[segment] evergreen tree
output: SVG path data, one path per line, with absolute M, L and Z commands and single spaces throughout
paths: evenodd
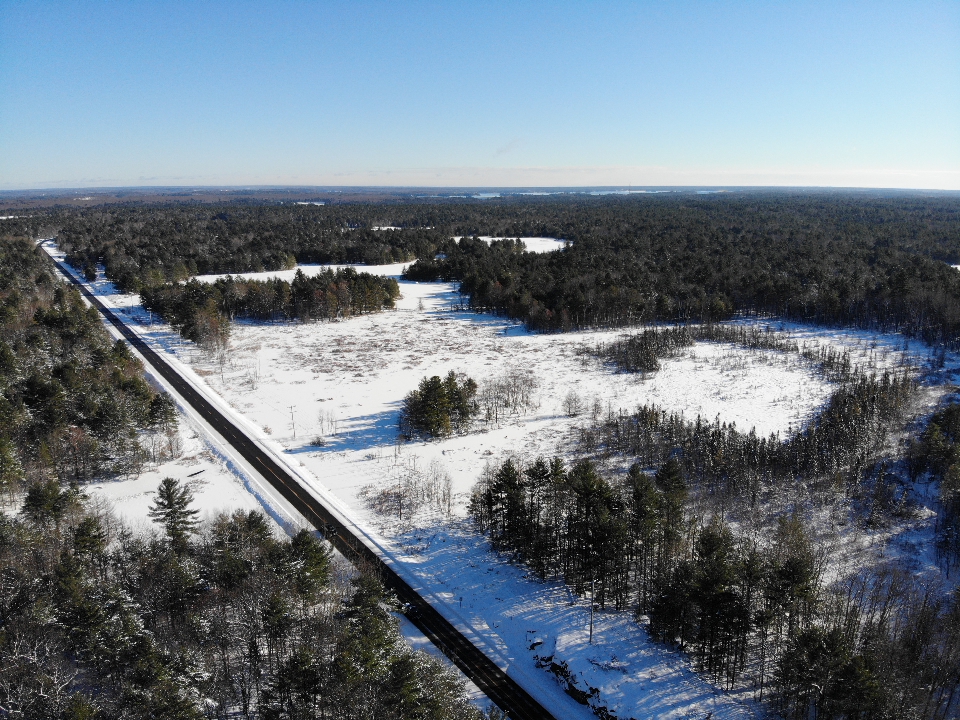
M 675 456 L 671 456 L 656 473 L 655 480 L 656 485 L 662 495 L 662 503 L 661 508 L 663 528 L 663 536 L 661 554 L 661 561 L 667 561 L 679 551 L 679 546 L 684 536 L 685 508 L 688 492 L 683 476 L 681 465 Z
M 193 500 L 193 496 L 189 489 L 183 486 L 175 478 L 165 477 L 156 491 L 156 497 L 148 512 L 149 517 L 161 525 L 175 550 L 179 552 L 186 548 L 189 535 L 195 531 L 199 523 L 196 518 L 200 511 L 189 507 Z
M 317 594 L 328 582 L 330 573 L 331 553 L 328 546 L 319 541 L 308 530 L 301 530 L 291 540 L 289 552 L 295 588 L 297 592 L 309 600 L 315 599 Z
M 23 515 L 38 525 L 59 525 L 71 504 L 77 503 L 77 493 L 70 490 L 64 490 L 56 480 L 50 479 L 33 484 L 27 492 L 21 511 Z
M 459 377 L 451 370 L 443 380 L 438 375 L 423 379 L 417 389 L 408 394 L 404 400 L 400 418 L 400 432 L 405 435 L 422 434 L 438 437 L 444 437 L 455 431 L 460 432 L 466 430 L 472 417 L 477 411 L 477 405 L 474 399 L 477 391 L 476 382 L 467 377 Z
M 638 464 L 633 464 L 629 470 L 627 479 L 628 489 L 627 513 L 630 543 L 629 548 L 637 584 L 637 614 L 645 614 L 649 609 L 653 564 L 658 540 L 657 536 L 660 523 L 660 497 L 652 479 L 648 474 L 644 473 Z

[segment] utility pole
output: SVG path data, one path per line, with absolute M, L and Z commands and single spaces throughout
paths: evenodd
M 289 406 L 291 417 L 291 423 L 293 431 L 293 438 L 296 439 L 296 433 L 294 415 L 294 411 L 295 405 Z

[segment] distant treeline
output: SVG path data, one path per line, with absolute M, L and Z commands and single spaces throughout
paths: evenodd
M 737 313 L 771 314 L 802 321 L 901 331 L 933 343 L 956 345 L 960 336 L 960 275 L 944 262 L 960 258 L 960 200 L 853 200 L 842 195 L 805 197 L 769 195 L 708 200 L 684 198 L 611 201 L 594 205 L 571 204 L 560 237 L 572 241 L 564 251 L 539 255 L 524 252 L 512 242 L 487 243 L 475 238 L 445 242 L 436 258 L 421 258 L 405 275 L 414 280 L 458 280 L 473 308 L 501 313 L 524 320 L 532 329 L 559 330 L 597 326 L 631 325 L 654 321 L 705 321 L 726 319 Z M 508 217 L 510 206 L 500 208 Z
M 277 279 L 267 280 L 248 280 L 231 277 L 221 278 L 212 283 L 205 283 L 195 280 L 144 287 L 141 291 L 141 300 L 144 307 L 162 316 L 186 338 L 202 343 L 214 335 L 225 321 L 238 318 L 265 320 L 296 319 L 304 321 L 318 319 L 335 319 L 376 312 L 393 306 L 400 293 L 396 279 L 355 272 L 351 267 L 337 270 L 326 269 L 311 277 L 298 270 L 292 282 Z
M 344 264 L 348 263 L 381 264 L 413 260 L 417 257 L 432 257 L 441 234 L 408 210 L 404 230 L 376 230 L 372 228 L 400 223 L 392 219 L 390 206 L 365 206 L 265 205 L 226 204 L 219 206 L 114 206 L 82 210 L 49 211 L 49 222 L 58 229 L 57 240 L 72 265 L 85 271 L 103 263 L 107 276 L 124 291 L 137 292 L 143 287 L 185 279 L 198 274 L 218 274 L 290 269 L 298 263 Z
M 380 263 L 421 258 L 407 273 L 415 280 L 456 280 L 474 308 L 504 313 L 543 330 L 638 324 L 658 320 L 722 320 L 736 313 L 772 314 L 803 321 L 903 331 L 932 343 L 956 344 L 960 335 L 960 275 L 947 264 L 960 262 L 960 200 L 948 197 L 884 197 L 878 194 L 758 192 L 714 197 L 683 195 L 616 198 L 508 198 L 490 201 L 422 200 L 326 205 L 114 206 L 36 211 L 20 224 L 52 227 L 72 263 L 83 269 L 103 262 L 108 276 L 127 291 L 201 273 L 234 273 L 293 267 L 294 262 L 353 262 Z M 525 253 L 513 242 L 486 243 L 472 237 L 480 235 L 501 237 L 550 236 L 571 241 L 565 250 L 544 254 Z

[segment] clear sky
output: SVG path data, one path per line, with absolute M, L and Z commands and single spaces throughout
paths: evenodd
M 461 186 L 702 185 L 810 185 L 960 189 L 960 0 L 945 2 L 633 2 L 344 2 L 180 2 L 0 0 L 0 189 L 143 185 L 406 185 Z

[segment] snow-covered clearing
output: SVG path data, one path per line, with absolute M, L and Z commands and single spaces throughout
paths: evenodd
M 382 276 L 399 276 L 412 262 L 376 266 L 362 265 L 330 265 L 308 264 L 300 265 L 293 269 L 252 273 L 239 273 L 231 275 L 235 278 L 262 280 L 282 279 L 288 282 L 292 282 L 298 270 L 310 278 L 327 270 L 334 270 L 350 268 L 373 275 Z M 197 281 L 212 283 L 221 278 L 231 277 L 229 273 L 194 276 Z
M 597 688 L 599 701 L 619 718 L 751 717 L 756 708 L 719 691 L 693 673 L 686 657 L 651 642 L 629 613 L 602 612 L 597 615 L 594 644 L 587 643 L 588 601 L 573 596 L 561 583 L 539 581 L 494 554 L 464 518 L 470 490 L 486 464 L 515 456 L 567 455 L 578 428 L 594 416 L 653 403 L 687 416 L 733 422 L 742 430 L 786 434 L 806 423 L 832 392 L 832 386 L 802 357 L 769 351 L 750 351 L 732 345 L 701 343 L 662 363 L 663 369 L 647 379 L 619 372 L 578 351 L 582 346 L 613 339 L 615 331 L 545 335 L 530 334 L 516 323 L 499 317 L 450 310 L 461 300 L 453 284 L 400 282 L 402 295 L 396 310 L 332 323 L 287 324 L 235 323 L 231 361 L 222 373 L 205 354 L 161 324 L 151 324 L 137 297 L 117 294 L 110 282 L 94 282 L 95 291 L 188 375 L 204 382 L 251 423 L 252 431 L 318 488 L 333 494 L 382 549 L 400 563 L 448 618 L 490 651 L 491 656 L 560 718 L 593 718 L 588 709 L 560 692 L 552 675 L 537 666 L 537 656 L 565 662 L 581 689 Z M 509 372 L 530 372 L 539 383 L 535 410 L 440 441 L 397 444 L 397 417 L 402 400 L 425 376 L 446 374 L 450 369 L 467 374 L 481 384 Z M 850 349 L 855 361 L 885 367 L 926 362 L 928 349 L 897 336 L 819 329 L 777 323 L 775 327 L 807 343 L 822 343 Z M 453 493 L 450 512 L 435 507 L 405 518 L 374 512 L 367 499 L 415 474 L 450 475 Z M 564 400 L 573 392 L 582 399 L 582 415 L 567 417 Z M 357 268 L 397 276 L 403 265 Z M 293 277 L 294 272 L 244 274 L 248 277 Z M 305 266 L 304 272 L 319 272 L 319 266 Z
M 211 519 L 221 512 L 230 513 L 236 510 L 259 510 L 264 509 L 248 479 L 234 468 L 218 451 L 217 447 L 207 441 L 202 431 L 186 415 L 180 413 L 178 434 L 181 448 L 179 456 L 158 464 L 151 464 L 135 479 L 119 479 L 101 482 L 84 488 L 88 494 L 99 496 L 109 501 L 116 513 L 125 523 L 134 528 L 157 530 L 156 526 L 147 518 L 148 510 L 154 499 L 155 491 L 164 477 L 174 477 L 190 489 L 194 497 L 193 506 L 200 511 L 200 520 Z
M 550 252 L 564 248 L 567 241 L 561 239 L 545 237 L 520 237 L 519 239 L 523 242 L 527 252 L 540 253 Z M 517 239 L 516 237 L 510 238 L 506 237 L 478 236 L 479 239 L 489 244 L 494 240 Z M 453 239 L 458 241 L 462 239 L 462 236 L 455 236 Z
M 263 280 L 281 279 L 291 282 L 299 269 L 309 278 L 329 269 L 335 270 L 351 268 L 357 271 L 374 275 L 399 277 L 403 271 L 414 263 L 406 262 L 382 265 L 342 264 L 321 265 L 317 264 L 303 264 L 289 270 L 243 273 L 233 274 L 235 278 Z M 551 252 L 565 247 L 566 241 L 554 238 L 538 237 L 521 237 L 528 252 L 541 253 Z M 195 279 L 201 282 L 214 282 L 219 279 L 229 277 L 229 274 L 195 275 Z M 377 231 L 400 230 L 400 228 L 389 226 L 372 228 Z M 479 238 L 489 244 L 494 240 L 507 238 L 495 238 L 491 236 L 483 236 Z M 461 240 L 459 236 L 454 240 Z

